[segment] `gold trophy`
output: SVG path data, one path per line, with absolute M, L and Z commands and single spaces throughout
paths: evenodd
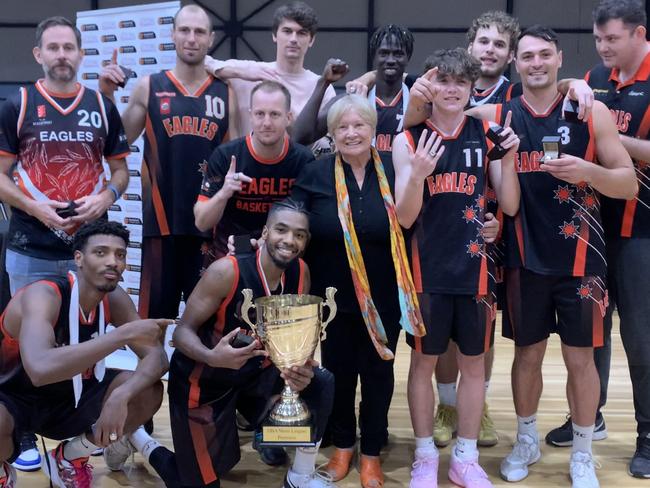
M 326 301 L 317 296 L 301 294 L 274 295 L 257 298 L 253 301 L 252 289 L 243 289 L 244 300 L 241 309 L 241 316 L 264 346 L 274 364 L 279 368 L 289 368 L 293 366 L 301 366 L 312 357 L 319 340 L 326 340 L 326 326 L 335 317 L 337 309 L 334 297 L 337 289 L 329 286 L 326 290 Z M 313 446 L 315 432 L 311 423 L 311 414 L 299 395 L 285 383 L 280 400 L 275 404 L 268 418 L 262 425 L 262 445 Z M 257 317 L 255 325 L 249 318 L 249 312 L 251 308 L 255 309 Z M 326 305 L 329 309 L 329 316 L 323 321 L 323 309 Z

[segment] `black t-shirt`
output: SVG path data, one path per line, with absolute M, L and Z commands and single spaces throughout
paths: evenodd
M 311 239 L 306 251 L 305 259 L 310 268 L 312 294 L 325 297 L 325 290 L 329 285 L 338 289 L 335 299 L 340 311 L 350 313 L 360 313 L 345 247 L 338 211 L 335 184 L 335 154 L 306 165 L 292 189 L 292 199 L 304 202 L 310 213 L 310 225 Z M 353 221 L 364 261 L 374 303 L 380 312 L 399 313 L 396 279 L 391 251 L 389 221 L 380 191 L 374 164 L 371 159 L 365 169 L 365 178 L 360 190 L 348 163 L 343 164 Z M 382 157 L 385 172 L 392 192 L 394 189 L 394 171 L 391 160 Z
M 603 103 L 610 109 L 620 134 L 647 140 L 650 139 L 650 53 L 644 59 L 634 76 L 624 83 L 620 82 L 618 70 L 613 70 L 600 65 L 587 73 L 586 80 L 593 89 L 595 98 Z M 613 199 L 602 196 L 602 215 L 605 231 L 608 236 L 635 237 L 646 238 L 650 237 L 650 163 L 646 161 L 633 160 L 639 184 L 639 192 L 635 199 L 629 200 Z
M 273 203 L 285 199 L 290 193 L 291 187 L 303 167 L 315 159 L 310 150 L 286 137 L 283 150 L 279 156 L 272 160 L 267 160 L 256 154 L 253 147 L 250 135 L 219 146 L 211 156 L 207 165 L 198 200 L 207 200 L 218 192 L 223 186 L 224 180 L 230 166 L 232 155 L 236 157 L 236 170 L 253 179 L 250 183 L 243 183 L 242 191 L 236 193 L 229 199 L 215 233 L 215 244 L 218 257 L 227 254 L 227 240 L 229 235 L 240 235 L 249 234 L 253 237 L 259 237 L 265 224 L 268 212 Z
M 19 189 L 29 198 L 42 201 L 51 200 L 66 202 L 101 192 L 106 182 L 102 158 L 117 159 L 127 157 L 129 150 L 120 116 L 113 103 L 98 92 L 79 85 L 78 91 L 70 96 L 63 96 L 48 92 L 40 79 L 35 84 L 22 88 L 5 102 L 0 110 L 0 155 L 16 157 L 16 165 L 13 176 Z M 37 219 L 18 209 L 13 209 L 8 236 L 8 248 L 19 253 L 47 260 L 63 260 L 72 258 L 71 246 L 74 233 L 78 227 L 66 231 L 49 228 Z

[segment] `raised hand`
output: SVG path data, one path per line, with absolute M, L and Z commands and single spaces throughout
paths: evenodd
M 407 143 L 407 148 L 409 155 L 411 166 L 411 177 L 417 180 L 422 180 L 434 172 L 438 161 L 444 152 L 445 148 L 442 144 L 442 138 L 433 130 L 430 135 L 425 128 L 420 136 L 417 147 L 415 151 Z

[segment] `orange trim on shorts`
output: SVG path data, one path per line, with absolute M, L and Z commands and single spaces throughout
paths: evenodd
M 518 212 L 514 218 L 515 233 L 517 240 L 517 244 L 519 249 L 522 265 L 525 264 L 524 243 L 523 231 L 522 227 L 521 218 Z
M 625 204 L 624 212 L 621 227 L 621 237 L 631 237 L 635 213 L 637 205 L 637 200 L 635 199 L 633 200 L 627 200 Z
M 482 256 L 481 261 L 478 284 L 478 295 L 484 296 L 488 294 L 487 285 L 488 278 L 487 265 L 487 256 L 484 254 L 487 252 L 485 244 L 483 246 L 484 251 Z
M 493 311 L 496 304 L 490 305 L 483 303 L 483 305 L 486 309 L 485 314 L 485 337 L 484 348 L 483 352 L 485 353 L 489 351 L 491 342 L 492 334 L 492 323 Z
M 584 222 L 581 225 L 579 238 L 576 243 L 576 253 L 573 268 L 573 276 L 584 276 L 586 264 L 586 256 L 588 248 L 589 236 L 589 225 Z
M 604 330 L 603 317 L 599 303 L 592 303 L 592 347 L 602 347 L 604 344 Z
M 208 451 L 206 439 L 202 426 L 198 423 L 188 419 L 188 424 L 190 429 L 190 433 L 194 450 L 204 484 L 209 484 L 219 479 L 213 467 L 212 460 Z

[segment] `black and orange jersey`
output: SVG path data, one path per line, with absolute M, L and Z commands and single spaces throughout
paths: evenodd
M 453 135 L 444 137 L 429 120 L 405 132 L 410 145 L 415 149 L 420 136 L 423 130 L 436 131 L 443 137 L 444 152 L 433 173 L 425 179 L 422 208 L 414 226 L 409 247 L 414 281 L 418 292 L 449 294 L 486 295 L 492 292 L 492 286 L 494 282 L 493 263 L 481 234 L 486 208 L 486 192 L 488 185 L 488 164 L 487 153 L 493 144 L 486 138 L 487 123 L 471 117 L 466 117 Z
M 194 225 L 193 206 L 199 193 L 207 160 L 217 146 L 228 139 L 229 117 L 229 90 L 225 82 L 209 76 L 202 86 L 191 94 L 170 70 L 150 75 L 148 107 L 144 136 L 145 140 L 142 173 L 143 222 L 143 236 L 150 237 L 172 235 L 192 235 L 205 236 Z
M 8 334 L 4 322 L 9 304 L 0 317 L 0 387 L 25 395 L 38 391 L 40 395 L 50 396 L 54 398 L 60 398 L 67 395 L 72 399 L 74 398 L 72 379 L 58 382 L 35 388 L 26 372 L 20 358 L 19 343 L 18 337 L 12 337 Z M 26 288 L 35 284 L 45 284 L 53 288 L 61 299 L 61 305 L 54 329 L 55 342 L 57 347 L 70 345 L 69 314 L 72 283 L 72 279 L 69 274 L 67 277 L 38 281 L 18 291 L 9 303 L 21 300 L 20 295 Z M 98 336 L 99 332 L 99 306 L 86 318 L 80 311 L 79 316 L 79 344 L 88 341 Z M 110 323 L 110 312 L 108 296 L 104 296 L 103 303 L 105 324 Z M 81 376 L 85 380 L 94 380 L 93 370 L 89 370 Z
M 502 76 L 496 84 L 488 89 L 482 90 L 474 88 L 469 103 L 471 107 L 486 104 L 496 104 L 506 102 L 521 95 L 522 93 L 522 87 L 520 82 L 514 83 Z
M 508 111 L 512 112 L 512 127 L 520 139 L 520 143 L 515 162 L 521 188 L 520 210 L 513 219 L 506 219 L 506 267 L 523 267 L 540 274 L 563 276 L 603 276 L 606 270 L 604 237 L 600 214 L 600 194 L 586 183 L 572 184 L 561 180 L 539 169 L 544 157 L 542 139 L 546 136 L 559 136 L 562 153 L 576 156 L 595 163 L 595 142 L 592 118 L 586 123 L 570 123 L 562 118 L 562 97 L 559 93 L 556 99 L 545 114 L 536 114 L 526 102 L 523 96 L 497 107 L 497 119 L 503 124 Z
M 221 259 L 231 260 L 234 270 L 234 277 L 230 291 L 213 315 L 201 325 L 197 332 L 202 343 L 209 348 L 214 348 L 222 337 L 238 327 L 244 332 L 251 334 L 250 328 L 241 318 L 241 308 L 244 297 L 241 290 L 248 288 L 253 291 L 253 299 L 274 294 L 305 294 L 304 288 L 306 268 L 302 259 L 297 259 L 290 264 L 283 273 L 278 289 L 271 291 L 265 289 L 265 281 L 260 261 L 260 250 L 255 253 L 242 256 L 227 256 Z M 223 383 L 228 381 L 229 373 L 237 374 L 237 372 L 223 368 L 212 368 L 188 357 L 177 349 L 173 355 L 170 370 L 177 375 L 176 380 L 192 382 L 189 408 L 194 408 L 205 403 L 202 397 L 211 398 L 209 393 L 223 389 Z M 248 363 L 266 366 L 270 365 L 269 361 L 260 362 L 253 357 Z M 255 323 L 254 313 L 250 313 L 251 319 Z M 247 372 L 251 366 L 245 366 Z M 187 380 L 180 379 L 181 376 Z
M 229 235 L 238 235 L 249 234 L 254 237 L 259 237 L 265 224 L 267 215 L 272 204 L 289 196 L 292 185 L 305 164 L 314 160 L 312 152 L 304 146 L 293 142 L 286 135 L 281 153 L 274 159 L 265 159 L 255 152 L 250 133 L 248 136 L 232 141 L 217 148 L 208 161 L 198 201 L 207 200 L 221 189 L 230 166 L 232 156 L 236 157 L 236 171 L 244 174 L 253 180 L 249 183 L 243 183 L 241 191 L 234 194 L 228 201 L 222 217 L 215 230 L 215 241 L 217 256 L 227 255 L 227 240 Z
M 377 114 L 377 123 L 375 139 L 375 146 L 378 151 L 391 153 L 393 141 L 396 135 L 402 132 L 405 106 L 407 102 L 404 94 L 409 92 L 405 84 L 389 104 L 384 103 L 379 97 L 375 96 L 374 102 Z
M 43 80 L 22 88 L 4 103 L 0 112 L 0 155 L 17 158 L 13 175 L 15 182 L 23 194 L 32 199 L 42 201 L 52 200 L 67 202 L 98 193 L 104 189 L 106 182 L 102 158 L 117 159 L 127 157 L 129 150 L 120 116 L 112 102 L 98 92 L 79 85 L 74 93 L 67 95 L 49 92 L 43 84 Z M 72 259 L 71 243 L 76 227 L 66 231 L 49 228 L 36 218 L 17 208 L 12 213 L 8 238 L 8 247 L 17 252 L 42 259 L 55 260 Z
M 593 90 L 595 98 L 605 104 L 610 110 L 619 132 L 627 136 L 646 140 L 650 139 L 650 53 L 644 59 L 634 76 L 624 82 L 619 81 L 619 70 L 607 68 L 601 64 L 587 73 L 585 79 Z M 612 236 L 650 238 L 650 161 L 633 160 L 638 180 L 639 192 L 635 198 L 627 201 L 602 197 L 602 216 L 606 234 Z

